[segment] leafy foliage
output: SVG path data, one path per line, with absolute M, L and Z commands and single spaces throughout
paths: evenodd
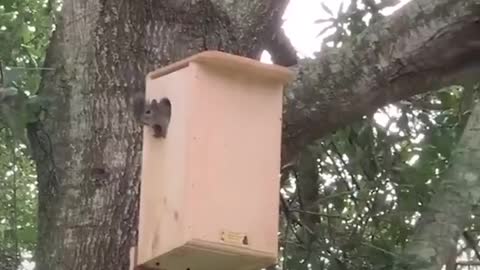
M 382 108 L 375 114 L 309 146 L 296 163 L 286 169 L 282 175 L 282 214 L 280 240 L 283 257 L 279 267 L 288 270 L 313 269 L 393 269 L 393 262 L 411 264 L 410 259 L 401 257 L 401 251 L 405 246 L 425 205 L 429 202 L 435 187 L 439 182 L 444 171 L 448 168 L 450 155 L 462 132 L 477 93 L 477 89 L 453 86 L 436 92 L 415 97 Z M 345 12 L 342 3 L 336 12 L 323 3 L 322 8 L 331 18 L 316 20 L 327 27 L 318 35 L 325 35 L 328 30 L 334 29 L 324 39 L 323 49 L 334 49 L 353 36 L 360 34 L 370 23 L 381 23 L 383 9 L 394 6 L 398 1 L 388 1 L 352 0 Z M 467 245 L 461 241 L 460 255 L 471 252 L 478 238 L 472 235 L 473 244 Z M 477 230 L 478 216 L 474 216 L 470 233 Z
M 28 124 L 37 121 L 41 111 L 46 105 L 45 100 L 41 100 L 35 95 L 41 78 L 41 68 L 52 27 L 52 18 L 51 14 L 53 1 L 27 0 L 3 0 L 0 4 L 0 40 L 2 45 L 0 49 L 0 183 L 0 269 L 17 269 L 30 260 L 36 243 L 37 203 L 36 173 L 27 151 L 28 142 L 25 133 L 25 129 Z
M 0 265 L 7 262 L 11 265 L 3 265 L 2 269 L 16 269 L 20 261 L 21 252 L 27 255 L 33 251 L 36 242 L 37 206 L 36 174 L 32 163 L 29 158 L 23 154 L 24 147 L 15 147 L 12 142 L 13 141 L 7 129 L 2 129 L 0 135 L 3 142 L 11 142 L 7 144 L 4 143 L 0 145 L 2 155 L 0 155 L 0 172 L 2 172 L 2 179 L 0 183 Z M 4 260 L 5 257 L 10 258 Z

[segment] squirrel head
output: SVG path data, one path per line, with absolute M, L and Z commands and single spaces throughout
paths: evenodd
M 149 126 L 153 129 L 154 133 L 154 137 L 166 137 L 166 135 L 171 115 L 171 105 L 170 101 L 166 98 L 161 99 L 159 103 L 155 98 L 150 102 L 146 101 L 143 94 L 138 96 L 134 102 L 134 113 L 137 120 L 143 124 Z

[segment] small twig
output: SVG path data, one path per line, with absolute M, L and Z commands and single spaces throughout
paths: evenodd
M 347 169 L 348 167 L 348 165 L 343 158 L 336 145 L 333 141 L 330 144 L 332 145 L 332 149 L 337 155 L 339 159 L 343 165 L 344 166 L 344 170 L 349 174 L 352 181 L 358 190 L 360 190 L 361 189 L 357 179 L 351 171 Z
M 369 243 L 363 242 L 361 242 L 361 245 L 375 249 L 389 255 L 394 256 L 392 257 L 401 258 L 396 254 L 394 253 L 384 249 L 376 246 Z
M 290 210 L 287 203 L 283 197 L 284 196 L 280 196 L 281 204 L 282 204 L 282 208 L 284 212 L 287 219 L 291 220 L 305 228 L 307 231 L 308 232 L 313 234 L 313 232 L 298 219 L 292 215 L 291 214 Z M 287 222 L 298 241 L 303 244 L 304 242 L 297 233 L 290 222 Z
M 3 69 L 3 65 L 1 61 L 0 62 L 0 86 L 3 86 L 4 78 Z
M 457 266 L 480 266 L 480 262 L 478 261 L 461 261 L 456 263 Z
M 295 212 L 308 214 L 317 216 L 321 217 L 334 218 L 346 220 L 349 220 L 349 218 L 346 218 L 342 216 L 338 215 L 333 215 L 325 214 L 317 212 L 308 211 L 299 209 L 290 209 L 291 212 Z
M 12 224 L 13 228 L 14 239 L 14 258 L 16 266 L 20 265 L 20 254 L 19 250 L 18 231 L 18 220 L 17 197 L 17 171 L 16 173 L 17 160 L 15 150 L 15 139 L 12 133 L 11 137 L 7 135 L 6 138 L 10 143 L 7 144 L 11 147 L 12 162 L 12 166 L 10 167 L 13 171 L 12 180 L 12 200 L 13 220 Z
M 474 252 L 476 257 L 480 262 L 480 253 L 478 249 L 477 244 L 473 237 L 472 236 L 468 231 L 464 231 L 463 233 L 463 237 L 465 238 L 468 248 L 469 246 Z
M 57 69 L 54 68 L 44 67 L 31 68 L 18 66 L 7 66 L 4 68 L 15 70 L 49 70 L 53 71 Z
M 316 203 L 318 204 L 322 202 L 337 198 L 338 197 L 351 195 L 357 191 L 342 191 L 344 192 L 340 192 L 334 193 L 332 194 L 318 199 L 318 201 Z

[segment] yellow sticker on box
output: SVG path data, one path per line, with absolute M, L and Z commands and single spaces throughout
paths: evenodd
M 237 232 L 223 231 L 221 236 L 221 240 L 227 243 L 235 244 L 240 245 L 248 245 L 248 239 L 246 234 Z

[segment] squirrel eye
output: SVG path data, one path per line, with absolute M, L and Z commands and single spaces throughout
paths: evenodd
M 152 112 L 150 110 L 146 110 L 145 113 L 146 114 L 150 114 Z

